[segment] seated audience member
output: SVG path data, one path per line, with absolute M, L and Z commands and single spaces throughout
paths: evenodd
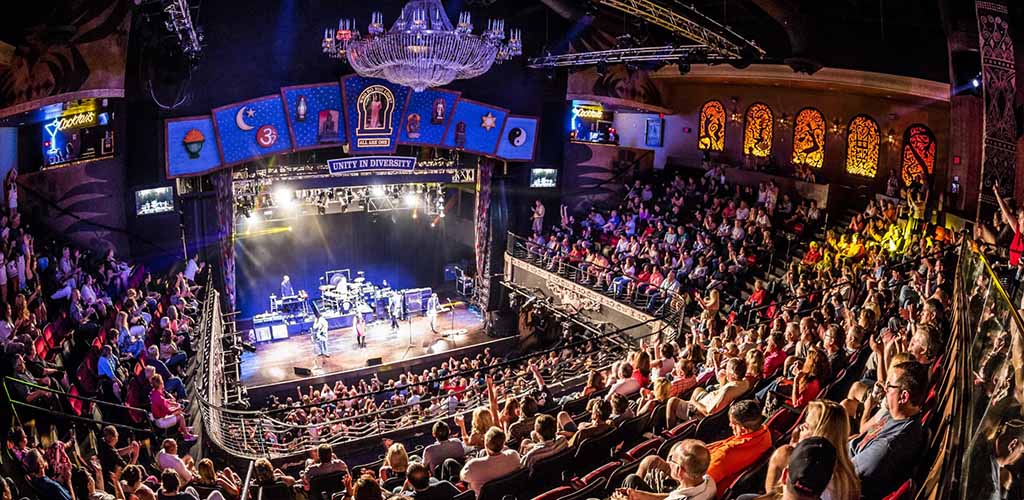
M 630 407 L 630 402 L 628 398 L 620 394 L 611 394 L 610 398 L 612 409 L 611 420 L 611 424 L 616 427 L 625 421 L 635 417 L 635 414 Z
M 291 476 L 285 474 L 279 469 L 275 469 L 267 458 L 260 458 L 254 463 L 254 485 L 260 488 L 280 484 L 290 487 L 297 483 L 296 479 Z
M 448 500 L 453 498 L 461 492 L 448 481 L 440 481 L 430 476 L 429 471 L 425 464 L 417 463 L 410 464 L 407 475 L 406 485 L 402 494 L 417 500 Z
M 25 468 L 28 475 L 30 486 L 39 494 L 41 498 L 56 500 L 71 500 L 71 496 L 68 490 L 61 484 L 46 476 L 47 463 L 40 451 L 34 449 L 29 451 L 25 458 Z
M 700 440 L 688 439 L 675 444 L 668 453 L 668 462 L 657 456 L 644 457 L 637 474 L 630 474 L 623 482 L 623 488 L 616 490 L 612 500 L 660 500 L 664 499 L 677 500 L 714 500 L 717 490 L 716 481 L 706 473 L 710 462 L 710 454 L 706 446 Z
M 508 427 L 508 441 L 512 446 L 516 446 L 529 436 L 535 427 L 535 421 L 538 416 L 538 404 L 536 398 L 530 395 L 523 397 L 519 406 L 520 410 L 520 417 Z
M 728 486 L 742 472 L 772 448 L 772 439 L 770 431 L 763 425 L 763 417 L 760 408 L 754 400 L 741 400 L 732 404 L 728 411 L 729 423 L 733 436 L 723 440 L 709 444 L 708 449 L 711 456 L 707 474 L 713 478 L 716 484 Z
M 108 475 L 102 479 L 106 481 L 112 474 L 121 474 L 122 469 L 129 464 L 134 464 L 137 462 L 140 450 L 140 446 L 138 442 L 134 441 L 129 442 L 127 446 L 121 448 L 117 448 L 119 437 L 116 427 L 107 425 L 102 431 L 102 439 L 98 445 L 98 454 L 102 470 Z
M 466 454 L 466 447 L 460 439 L 450 437 L 450 427 L 443 420 L 435 423 L 432 429 L 432 434 L 436 441 L 423 450 L 423 462 L 428 471 L 433 472 L 435 468 L 443 463 L 447 459 L 453 459 L 458 461 L 462 461 Z
M 102 478 L 102 469 L 98 467 L 96 469 L 98 481 L 89 473 L 87 469 L 81 467 L 77 467 L 72 471 L 71 478 L 71 485 L 76 499 L 95 500 L 115 500 L 125 498 L 120 486 L 120 481 L 115 480 L 110 484 L 113 494 L 104 491 L 104 486 Z
M 163 429 L 167 429 L 176 426 L 185 441 L 194 441 L 198 438 L 192 433 L 192 429 L 186 426 L 186 420 L 184 410 L 171 395 L 164 390 L 163 378 L 157 373 L 150 380 L 153 389 L 150 394 L 151 410 L 154 419 L 157 426 Z
M 165 385 L 165 389 L 179 399 L 184 399 L 186 395 L 186 391 L 183 383 L 178 377 L 173 375 L 164 363 L 159 358 L 158 346 L 154 345 L 148 348 L 145 358 L 145 365 L 154 369 L 156 374 L 160 375 L 163 379 Z
M 142 466 L 135 464 L 131 464 L 126 466 L 121 474 L 122 488 L 126 498 L 132 498 L 132 495 L 139 500 L 156 500 L 156 494 L 143 482 L 146 477 L 146 473 Z
M 301 475 L 304 489 L 308 491 L 310 486 L 310 482 L 317 477 L 340 471 L 348 471 L 347 464 L 342 460 L 335 458 L 332 447 L 328 444 L 321 444 L 316 449 L 316 460 L 309 462 L 306 468 Z
M 826 497 L 830 499 L 860 498 L 860 481 L 854 470 L 848 449 L 849 427 L 849 420 L 843 407 L 834 401 L 811 401 L 806 409 L 804 421 L 793 433 L 791 443 L 777 448 L 771 457 L 765 481 L 766 492 L 781 491 L 784 481 L 781 474 L 789 461 L 795 446 L 800 442 L 813 437 L 826 438 L 837 450 L 837 458 L 834 473 L 826 491 Z
M 515 451 L 505 447 L 506 441 L 505 433 L 497 427 L 491 427 L 484 436 L 484 456 L 468 460 L 460 474 L 461 480 L 467 482 L 470 488 L 478 495 L 482 486 L 489 481 L 503 477 L 521 468 L 520 455 Z
M 610 398 L 615 394 L 619 394 L 625 396 L 629 396 L 634 394 L 642 387 L 638 379 L 633 377 L 634 369 L 628 362 L 619 362 L 613 370 L 617 376 L 617 380 L 610 386 L 609 392 L 607 397 Z
M 749 383 L 746 379 L 746 361 L 742 358 L 731 358 L 727 361 L 723 381 L 720 377 L 721 384 L 715 389 L 711 391 L 706 391 L 701 388 L 696 389 L 686 407 L 689 411 L 685 413 L 684 419 L 694 416 L 705 416 L 713 414 L 728 406 L 740 396 L 747 392 L 750 387 Z M 668 406 L 672 407 L 676 402 L 670 401 Z
M 161 449 L 156 456 L 156 464 L 162 469 L 170 469 L 176 472 L 176 479 L 182 486 L 187 485 L 193 480 L 194 474 L 194 465 L 192 457 L 187 455 L 183 458 L 178 456 L 178 447 L 177 442 L 173 439 L 168 438 L 163 440 Z
M 238 475 L 228 467 L 220 471 L 216 471 L 212 460 L 208 458 L 203 458 L 197 465 L 197 474 L 193 484 L 198 487 L 203 487 L 212 491 L 208 499 L 213 497 L 212 492 L 219 492 L 224 498 L 238 498 L 241 488 L 241 481 Z
M 563 436 L 558 435 L 557 428 L 557 423 L 554 417 L 542 414 L 536 418 L 534 431 L 529 439 L 524 441 L 521 448 L 523 466 L 530 468 L 540 460 L 560 452 L 568 447 L 568 440 Z
M 573 422 L 570 415 L 564 411 L 558 413 L 558 425 L 561 435 L 569 437 L 569 446 L 573 447 L 592 437 L 598 436 L 615 428 L 609 422 L 612 410 L 611 403 L 604 399 L 593 398 L 588 402 L 587 409 L 590 414 L 590 420 L 577 425 Z
M 182 490 L 183 485 L 176 471 L 170 468 L 166 468 L 162 472 L 160 476 L 161 487 L 157 493 L 158 500 L 199 500 L 199 496 L 195 489 L 191 487 L 186 487 Z M 219 493 L 215 493 L 219 498 L 211 496 L 211 500 L 223 500 Z
M 917 462 L 920 450 L 924 444 L 925 433 L 917 416 L 920 412 L 928 390 L 927 382 L 928 378 L 927 369 L 919 363 L 911 361 L 897 364 L 889 371 L 885 386 L 885 406 L 888 414 L 877 420 L 849 442 L 854 467 L 861 480 L 863 497 L 867 499 L 878 499 L 897 489 L 908 477 Z
M 836 462 L 837 450 L 827 439 L 820 437 L 811 437 L 800 442 L 794 449 L 787 464 L 783 475 L 784 482 L 781 491 L 774 491 L 762 496 L 752 495 L 742 495 L 739 500 L 816 500 L 824 498 L 833 479 Z

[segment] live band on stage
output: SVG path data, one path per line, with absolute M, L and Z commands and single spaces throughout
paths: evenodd
M 379 284 L 373 283 L 360 270 L 353 279 L 349 269 L 327 271 L 320 279 L 319 298 L 313 300 L 305 290 L 295 290 L 289 276 L 283 276 L 278 294 L 270 294 L 270 311 L 253 317 L 256 342 L 275 340 L 310 333 L 313 353 L 319 358 L 330 357 L 329 341 L 333 335 L 352 335 L 357 348 L 367 348 L 367 325 L 389 325 L 392 334 L 399 335 L 404 320 L 409 324 L 409 345 L 414 344 L 411 318 L 422 315 L 428 318 L 431 332 L 445 337 L 463 332 L 454 328 L 454 308 L 461 303 L 448 300 L 442 304 L 437 294 L 430 288 L 392 289 L 386 280 L 381 280 Z M 451 328 L 443 329 L 444 313 L 451 313 Z M 432 341 L 432 337 L 421 339 L 424 345 Z

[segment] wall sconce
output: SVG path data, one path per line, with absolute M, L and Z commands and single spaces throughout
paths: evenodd
M 885 143 L 892 149 L 895 149 L 897 146 L 897 136 L 896 131 L 891 127 L 886 134 L 884 138 Z
M 793 123 L 792 117 L 790 117 L 786 112 L 782 112 L 778 118 L 776 119 L 778 126 L 781 130 L 786 130 L 790 129 Z
M 735 125 L 740 125 L 743 121 L 743 114 L 739 112 L 738 107 L 738 98 L 732 96 L 730 99 L 732 106 L 729 116 L 730 122 Z
M 835 136 L 840 136 L 844 134 L 846 130 L 846 125 L 842 123 L 838 117 L 837 117 L 832 119 L 832 121 L 829 127 L 829 133 Z

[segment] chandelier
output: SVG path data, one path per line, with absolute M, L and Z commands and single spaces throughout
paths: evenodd
M 374 12 L 366 36 L 362 36 L 352 20 L 340 19 L 336 30 L 329 28 L 325 30 L 322 47 L 324 53 L 333 58 L 345 58 L 360 76 L 384 79 L 393 83 L 410 87 L 418 92 L 427 88 L 445 85 L 456 79 L 474 78 L 488 71 L 495 62 L 499 63 L 522 54 L 521 31 L 513 29 L 506 43 L 504 20 L 489 20 L 487 29 L 478 35 L 474 34 L 470 14 L 461 12 L 458 24 L 453 27 L 439 0 L 412 0 L 404 6 L 401 14 L 389 30 L 385 31 L 382 13 Z

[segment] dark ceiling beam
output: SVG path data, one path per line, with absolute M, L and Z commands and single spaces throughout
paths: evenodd
M 802 14 L 799 6 L 793 0 L 750 0 L 781 26 L 786 33 L 790 43 L 791 55 L 783 60 L 795 71 L 812 74 L 822 67 L 821 62 L 813 55 L 812 42 L 816 37 L 814 29 L 806 17 Z

